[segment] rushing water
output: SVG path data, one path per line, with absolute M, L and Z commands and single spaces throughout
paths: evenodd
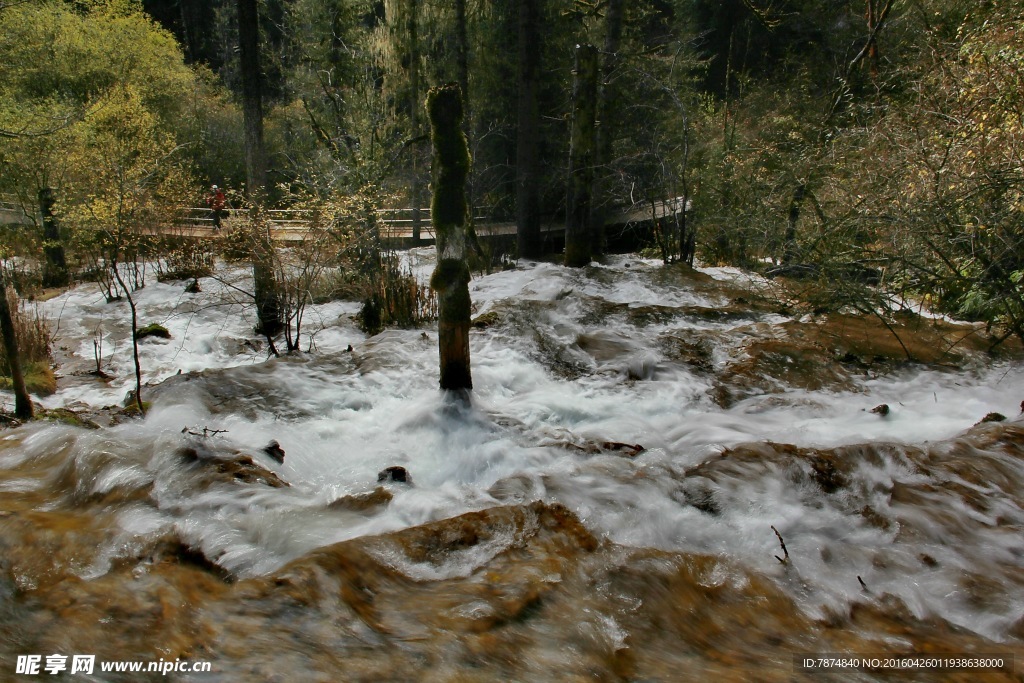
M 132 633 L 134 648 L 215 660 L 228 681 L 244 640 L 263 628 L 293 634 L 287 644 L 261 641 L 252 680 L 329 680 L 332 667 L 354 678 L 405 677 L 421 660 L 437 680 L 690 678 L 675 668 L 683 654 L 694 678 L 733 671 L 739 680 L 770 659 L 777 681 L 795 677 L 790 654 L 824 648 L 1019 653 L 1024 629 L 1024 427 L 991 424 L 958 437 L 991 411 L 1015 417 L 1024 394 L 1024 365 L 959 348 L 944 367 L 881 362 L 837 363 L 840 351 L 814 339 L 796 351 L 793 340 L 816 323 L 778 306 L 750 303 L 767 284 L 736 270 L 710 269 L 691 275 L 631 257 L 577 271 L 539 262 L 473 280 L 475 314 L 495 312 L 494 323 L 471 334 L 474 391 L 467 402 L 436 390 L 436 330 L 391 330 L 370 338 L 356 329 L 354 303 L 318 305 L 307 315 L 305 353 L 269 361 L 251 332 L 254 313 L 237 291 L 248 286 L 244 270 L 229 270 L 186 295 L 182 283 L 154 283 L 136 293 L 142 322 L 162 322 L 173 338 L 142 342 L 143 364 L 149 416 L 97 430 L 39 422 L 9 431 L 0 440 L 0 489 L 8 498 L 5 545 L 35 543 L 45 559 L 23 548 L 4 567 L 10 583 L 0 654 L 79 642 L 39 616 L 89 601 L 66 586 L 72 576 L 90 591 L 131 568 L 137 580 L 153 541 L 172 538 L 211 561 L 235 583 L 184 599 L 208 628 L 202 646 L 165 644 L 169 633 Z M 87 412 L 122 402 L 133 381 L 126 303 L 107 303 L 94 287 L 81 286 L 40 306 L 55 323 L 61 390 L 43 403 Z M 360 627 L 341 625 L 340 609 L 306 595 L 322 622 L 319 639 L 295 636 L 303 628 L 268 607 L 309 567 L 371 586 L 392 616 L 368 616 L 341 590 Z M 511 593 L 528 584 L 522 604 L 479 596 L 481 579 Z M 673 601 L 719 596 L 721 612 L 683 612 Z M 243 457 L 256 463 L 243 472 L 210 474 L 210 464 Z M 390 466 L 406 467 L 413 483 L 378 482 L 378 473 Z M 484 510 L 489 517 L 467 517 L 462 531 L 445 530 L 443 520 Z M 47 635 L 27 639 L 12 625 L 25 618 Z M 421 275 L 432 267 L 428 249 L 408 255 Z M 280 465 L 261 450 L 273 439 L 287 454 Z M 675 629 L 685 644 L 662 643 L 659 629 Z M 273 472 L 289 486 L 269 486 L 257 466 Z M 751 366 L 753 344 L 776 343 Z M 89 375 L 99 354 L 110 381 Z M 351 658 L 338 663 L 324 652 L 343 647 Z M 589 548 L 589 560 L 565 550 L 565 544 Z M 389 665 L 387 639 L 403 644 Z M 465 664 L 474 646 L 493 653 Z M 783 535 L 789 557 L 784 561 L 773 527 Z M 337 566 L 330 552 L 356 553 Z M 495 639 L 473 646 L 484 630 Z M 779 651 L 757 655 L 767 641 Z

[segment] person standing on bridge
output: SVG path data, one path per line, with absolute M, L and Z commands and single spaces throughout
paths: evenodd
M 224 212 L 226 204 L 226 198 L 223 190 L 215 184 L 211 186 L 211 191 L 207 198 L 207 202 L 211 210 L 214 228 L 215 231 L 220 229 L 221 225 L 221 218 Z

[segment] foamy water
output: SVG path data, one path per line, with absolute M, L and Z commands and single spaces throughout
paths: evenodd
M 917 369 L 860 379 L 849 391 L 786 390 L 748 397 L 725 409 L 711 399 L 712 378 L 663 355 L 656 336 L 711 324 L 723 340 L 712 356 L 719 365 L 736 353 L 744 337 L 788 320 L 769 313 L 707 322 L 684 317 L 633 324 L 625 316 L 632 307 L 715 308 L 728 302 L 711 287 L 699 291 L 658 278 L 658 263 L 623 257 L 606 267 L 575 271 L 540 262 L 473 280 L 470 290 L 478 313 L 497 311 L 503 321 L 471 336 L 474 391 L 468 404 L 442 394 L 437 388 L 437 340 L 435 330 L 390 330 L 368 339 L 350 319 L 359 306 L 344 302 L 312 307 L 308 317 L 316 350 L 270 361 L 254 347 L 254 312 L 237 290 L 250 286 L 244 269 L 228 269 L 219 280 L 203 278 L 201 295 L 183 294 L 184 283 L 151 283 L 137 294 L 141 322 L 165 324 L 173 339 L 141 343 L 144 380 L 158 382 L 185 373 L 158 393 L 147 419 L 97 431 L 36 424 L 23 428 L 17 447 L 0 451 L 0 465 L 7 467 L 59 453 L 83 472 L 80 485 L 92 493 L 152 481 L 158 506 L 131 505 L 117 513 L 122 542 L 174 528 L 225 568 L 244 576 L 264 574 L 320 545 L 407 527 L 510 501 L 555 500 L 572 508 L 592 531 L 623 545 L 721 554 L 776 579 L 811 613 L 864 598 L 859 576 L 874 595 L 898 594 L 919 617 L 935 614 L 997 640 L 1024 614 L 1024 586 L 1012 577 L 1024 560 L 1024 539 L 1006 529 L 1024 522 L 1016 486 L 1024 484 L 1021 462 L 986 451 L 975 454 L 979 461 L 1006 469 L 1008 480 L 980 491 L 992 504 L 987 512 L 969 508 L 941 487 L 959 476 L 938 466 L 928 471 L 898 448 L 859 461 L 846 490 L 826 496 L 796 463 L 770 460 L 737 462 L 729 470 L 689 471 L 737 444 L 775 442 L 819 448 L 871 442 L 919 444 L 951 438 L 993 411 L 1016 416 L 1024 390 L 1024 365 L 1008 362 L 949 371 Z M 81 286 L 41 307 L 58 325 L 56 343 L 70 359 L 65 369 L 83 373 L 93 363 L 93 340 L 103 335 L 104 369 L 116 378 L 108 384 L 86 376 L 68 377 L 46 406 L 115 404 L 133 387 L 127 303 L 108 304 L 93 286 Z M 292 485 L 288 488 L 190 488 L 190 474 L 174 453 L 196 441 L 249 453 Z M 328 502 L 375 489 L 379 471 L 396 464 L 408 468 L 415 485 L 387 484 L 395 498 L 385 508 L 363 513 L 326 510 Z M 980 610 L 959 585 L 965 570 L 986 572 L 1001 588 L 1000 606 Z M 484 546 L 462 566 L 407 568 L 412 576 L 464 575 L 500 549 Z M 934 487 L 932 507 L 890 503 L 894 485 Z M 579 448 L 608 441 L 642 445 L 646 450 L 633 459 L 613 451 L 589 455 Z M 785 567 L 774 559 L 780 548 L 769 524 L 783 532 L 794 561 Z M 259 452 L 273 438 L 288 455 L 281 466 Z M 428 273 L 432 262 L 428 249 L 410 254 L 416 272 Z M 712 278 L 731 281 L 749 278 L 737 270 L 707 269 Z M 585 353 L 575 342 L 584 334 L 596 338 L 600 353 Z M 875 509 L 889 524 L 869 524 L 863 507 Z M 121 552 L 114 543 L 88 575 Z M 882 402 L 893 409 L 884 419 L 867 411 Z M 571 372 L 561 374 L 551 359 L 552 347 Z M 185 429 L 223 431 L 206 438 L 181 433 Z M 937 568 L 921 566 L 922 554 L 942 560 Z M 186 373 L 227 367 L 213 378 Z M 693 500 L 713 498 L 713 514 Z M 4 487 L 41 485 L 6 481 Z

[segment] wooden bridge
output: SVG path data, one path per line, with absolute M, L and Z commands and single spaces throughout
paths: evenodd
M 683 212 L 683 201 L 680 197 L 666 200 L 641 202 L 628 207 L 620 207 L 610 212 L 606 220 L 606 226 L 628 226 L 666 217 Z M 298 242 L 303 240 L 309 229 L 310 211 L 295 209 L 268 209 L 273 240 L 284 242 Z M 382 209 L 379 214 L 382 238 L 393 244 L 407 246 L 412 244 L 413 230 L 413 208 Z M 198 239 L 213 237 L 216 233 L 211 209 L 194 207 L 183 209 L 175 225 L 160 231 Z M 514 240 L 517 233 L 516 222 L 490 219 L 488 207 L 474 210 L 474 227 L 480 240 Z M 0 226 L 30 226 L 38 224 L 13 197 L 2 195 L 0 199 Z M 550 218 L 542 221 L 541 230 L 543 238 L 551 243 L 560 242 L 564 236 L 564 222 Z M 422 208 L 420 212 L 421 233 L 420 244 L 428 245 L 434 242 L 430 208 Z M 240 209 L 225 209 L 221 221 L 228 226 L 232 220 L 243 220 L 246 212 Z
M 20 203 L 14 197 L 6 195 L 0 195 L 0 226 L 11 225 L 34 225 L 35 223 L 32 217 L 27 214 Z
M 612 211 L 605 221 L 607 226 L 623 226 L 658 219 L 683 212 L 683 201 L 680 197 L 672 199 L 641 203 Z M 274 240 L 285 242 L 302 241 L 308 230 L 310 211 L 290 209 L 268 210 L 271 226 L 271 235 Z M 379 215 L 382 239 L 405 244 L 410 243 L 413 237 L 414 211 L 410 208 L 380 210 Z M 211 237 L 216 233 L 212 212 L 206 208 L 187 208 L 177 226 L 183 236 Z M 515 221 L 497 221 L 490 218 L 485 208 L 478 208 L 474 213 L 474 228 L 480 239 L 512 238 L 518 233 Z M 434 242 L 430 208 L 422 208 L 420 212 L 420 243 L 426 245 Z M 565 227 L 564 221 L 548 219 L 541 224 L 542 235 L 549 239 L 562 239 Z M 222 225 L 228 226 L 233 219 L 244 219 L 245 211 L 240 209 L 226 209 L 222 214 Z

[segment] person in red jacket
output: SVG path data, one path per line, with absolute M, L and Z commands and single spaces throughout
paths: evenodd
M 226 206 L 226 198 L 223 190 L 216 185 L 212 185 L 210 193 L 207 198 L 207 202 L 211 210 L 214 228 L 214 230 L 219 230 L 221 226 L 221 219 Z

